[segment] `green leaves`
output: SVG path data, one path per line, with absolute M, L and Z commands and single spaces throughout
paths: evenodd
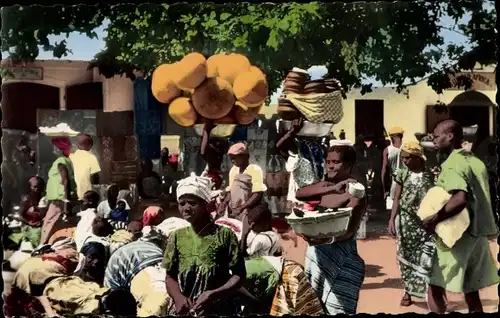
M 371 90 L 365 79 L 372 76 L 386 84 L 397 84 L 400 91 L 404 83 L 414 81 L 430 74 L 434 74 L 429 83 L 436 91 L 448 86 L 445 75 L 464 68 L 473 67 L 475 63 L 494 63 L 496 50 L 494 25 L 496 18 L 492 1 L 488 0 L 490 9 L 484 7 L 485 0 L 462 0 L 437 3 L 429 0 L 415 2 L 325 3 L 318 2 L 302 3 L 267 3 L 259 4 L 232 2 L 223 4 L 203 3 L 170 5 L 166 4 L 70 6 L 42 7 L 38 6 L 2 8 L 2 51 L 9 51 L 13 59 L 30 60 L 37 58 L 40 46 L 47 51 L 52 51 L 55 57 L 67 57 L 70 52 L 66 42 L 51 43 L 47 37 L 52 34 L 64 34 L 74 31 L 85 34 L 91 38 L 98 37 L 94 29 L 109 19 L 106 38 L 106 51 L 97 54 L 93 63 L 107 77 L 122 73 L 133 78 L 133 68 L 140 68 L 148 74 L 159 64 L 176 62 L 188 52 L 198 51 L 207 56 L 221 52 L 241 52 L 266 72 L 272 92 L 279 87 L 288 70 L 295 66 L 307 68 L 313 65 L 326 65 L 329 71 L 328 76 L 336 77 L 347 87 L 362 87 L 363 91 Z M 471 20 L 458 27 L 474 46 L 468 51 L 462 44 L 445 45 L 440 33 L 443 28 L 440 24 L 444 14 L 459 22 L 466 14 Z M 452 61 L 444 69 L 440 68 L 444 61 Z

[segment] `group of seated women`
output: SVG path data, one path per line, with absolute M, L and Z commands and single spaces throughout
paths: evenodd
M 357 224 L 351 225 L 345 237 L 334 243 L 309 241 L 311 246 L 307 254 L 305 270 L 300 264 L 281 258 L 278 236 L 271 227 L 271 213 L 264 202 L 247 209 L 240 234 L 218 223 L 211 212 L 212 181 L 208 178 L 193 175 L 178 182 L 176 194 L 181 218 L 166 218 L 161 208 L 152 206 L 145 210 L 141 221 L 125 219 L 126 203 L 120 206 L 113 186 L 109 188 L 107 200 L 99 203 L 99 195 L 91 190 L 85 193 L 76 229 L 53 233 L 48 244 L 38 246 L 18 268 L 10 291 L 4 295 L 4 316 L 30 316 L 38 312 L 52 316 L 70 314 L 100 314 L 149 316 L 170 314 L 191 315 L 271 314 L 276 316 L 305 314 L 309 315 L 330 314 L 339 312 L 354 313 L 361 283 L 364 277 L 364 263 L 358 256 L 353 238 Z M 297 196 L 307 201 L 316 200 L 328 207 L 335 205 L 351 206 L 356 211 L 362 211 L 363 201 L 345 194 L 342 184 L 347 182 L 354 157 L 349 149 L 335 148 L 329 152 L 326 164 L 328 181 L 297 191 Z M 359 223 L 359 215 L 352 218 Z

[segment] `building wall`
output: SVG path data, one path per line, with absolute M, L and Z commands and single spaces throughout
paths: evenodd
M 425 132 L 426 126 L 426 109 L 427 105 L 435 105 L 438 101 L 447 104 L 464 91 L 445 91 L 439 95 L 425 82 L 421 82 L 416 85 L 412 86 L 407 89 L 407 94 L 397 93 L 394 89 L 386 87 L 374 89 L 370 94 L 361 95 L 359 89 L 349 92 L 347 99 L 343 101 L 344 116 L 340 123 L 334 127 L 334 133 L 337 135 L 340 130 L 344 129 L 347 139 L 355 141 L 355 101 L 366 99 L 380 99 L 384 100 L 384 125 L 387 130 L 393 126 L 400 126 L 404 128 L 406 132 L 405 136 L 411 136 L 411 139 L 415 139 L 414 134 Z M 495 101 L 496 91 L 480 91 L 492 101 Z M 493 120 L 494 118 L 493 109 L 490 109 L 490 135 L 494 135 L 494 129 Z
M 98 73 L 98 69 L 88 70 L 88 62 L 84 61 L 52 60 L 38 60 L 31 63 L 24 64 L 27 67 L 39 67 L 43 68 L 43 80 L 10 79 L 4 80 L 3 84 L 14 82 L 27 82 L 48 85 L 61 88 L 60 95 L 61 108 L 64 109 L 65 102 L 64 101 L 64 87 L 91 82 L 103 82 L 103 107 L 104 111 L 129 111 L 133 110 L 134 96 L 133 87 L 133 83 L 129 78 L 118 76 L 108 79 Z M 9 60 L 2 60 L 2 67 L 12 66 Z
M 341 129 L 345 131 L 347 140 L 355 141 L 355 101 L 360 100 L 373 99 L 384 100 L 384 125 L 387 130 L 393 126 L 401 126 L 407 131 L 406 136 L 413 138 L 415 133 L 424 133 L 426 128 L 426 109 L 427 105 L 434 105 L 440 102 L 448 105 L 454 98 L 463 92 L 463 90 L 449 90 L 445 91 L 441 94 L 437 94 L 424 80 L 414 85 L 409 87 L 401 93 L 397 93 L 395 89 L 388 87 L 374 88 L 372 92 L 361 96 L 361 90 L 357 89 L 351 90 L 347 95 L 347 99 L 343 100 L 344 118 L 332 129 L 337 137 Z M 497 86 L 493 83 L 488 90 L 477 90 L 485 95 L 494 103 L 496 99 L 496 89 L 490 89 Z M 269 118 L 277 112 L 277 105 L 264 106 L 260 113 Z M 490 108 L 490 135 L 495 136 L 494 116 L 495 118 L 494 109 Z M 494 66 L 478 67 L 474 70 L 483 73 L 492 73 L 496 70 Z M 476 86 L 484 88 L 485 84 Z

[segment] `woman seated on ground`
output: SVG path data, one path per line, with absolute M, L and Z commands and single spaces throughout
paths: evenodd
M 192 176 L 179 181 L 177 192 L 179 209 L 182 216 L 192 225 L 173 232 L 169 237 L 164 257 L 164 265 L 166 269 L 166 287 L 174 305 L 170 310 L 182 315 L 190 314 L 203 315 L 227 315 L 238 314 L 241 308 L 236 296 L 246 277 L 245 263 L 235 235 L 230 229 L 216 225 L 210 215 L 208 208 L 211 197 L 212 182 L 209 178 Z
M 40 244 L 40 240 L 42 228 L 42 213 L 39 207 L 39 204 L 42 200 L 45 188 L 44 181 L 40 177 L 36 176 L 30 178 L 28 182 L 30 190 L 29 194 L 23 197 L 20 204 L 20 215 L 22 224 L 20 233 L 13 233 L 9 235 L 9 239 L 17 245 L 24 241 L 25 242 L 29 242 L 34 249 Z
M 166 315 L 169 304 L 169 299 L 165 284 L 166 271 L 161 265 L 163 257 L 163 251 L 155 244 L 151 242 L 141 241 L 135 241 L 122 246 L 113 253 L 110 258 L 105 271 L 104 286 L 113 289 L 125 289 L 130 290 L 138 304 L 138 316 L 142 317 Z
M 78 265 L 73 275 L 68 275 L 62 276 L 46 281 L 46 285 L 40 300 L 46 312 L 49 316 L 59 315 L 82 314 L 99 314 L 132 315 L 136 314 L 136 308 L 133 297 L 128 290 L 121 290 L 113 291 L 108 288 L 102 288 L 106 258 L 106 249 L 102 244 L 95 242 L 89 242 L 83 247 L 80 256 Z M 125 303 L 121 303 L 116 300 L 119 299 Z
M 295 197 L 301 201 L 309 201 L 319 202 L 318 207 L 331 208 L 349 207 L 353 208 L 352 215 L 346 234 L 341 237 L 337 237 L 333 243 L 329 240 L 313 240 L 305 237 L 309 244 L 306 255 L 305 269 L 309 281 L 320 297 L 329 315 L 341 313 L 348 314 L 355 314 L 360 290 L 365 274 L 365 263 L 358 254 L 355 236 L 364 213 L 366 204 L 364 194 L 360 197 L 355 197 L 348 192 L 349 183 L 357 183 L 351 176 L 351 171 L 356 161 L 356 153 L 353 147 L 348 145 L 330 147 L 327 154 L 325 165 L 325 180 L 298 190 Z
M 14 278 L 11 292 L 5 296 L 4 313 L 5 317 L 20 316 L 37 316 L 44 313 L 50 316 L 54 316 L 58 314 L 103 314 L 111 312 L 117 315 L 135 315 L 135 302 L 132 310 L 125 304 L 117 305 L 116 298 L 118 293 L 124 301 L 127 295 L 123 292 L 112 294 L 98 286 L 102 283 L 105 259 L 105 248 L 100 244 L 95 242 L 86 244 L 82 249 L 80 257 L 76 250 L 76 243 L 70 238 L 61 238 L 51 246 L 45 245 L 34 252 L 32 257 L 23 263 Z
M 271 222 L 272 220 L 272 213 L 266 203 L 262 202 L 248 211 L 248 222 L 243 222 L 243 226 L 240 244 L 241 249 L 245 256 L 251 257 L 268 256 L 278 256 L 281 252 L 278 234 L 272 230 Z

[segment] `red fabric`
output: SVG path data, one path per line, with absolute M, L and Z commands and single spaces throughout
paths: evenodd
M 38 300 L 22 290 L 16 287 L 12 287 L 10 294 L 6 295 L 2 295 L 4 301 L 3 308 L 3 313 L 5 317 L 33 317 L 38 316 L 46 312 L 43 307 Z
M 178 154 L 173 154 L 169 156 L 168 160 L 168 164 L 172 167 L 174 171 L 177 171 L 178 168 L 179 156 Z
M 42 256 L 42 260 L 45 261 L 52 261 L 57 263 L 62 266 L 65 270 L 67 274 L 73 273 L 75 270 L 78 264 L 71 260 L 60 255 L 56 255 L 55 253 L 51 253 L 44 256 Z
M 69 156 L 71 152 L 71 148 L 72 146 L 71 141 L 69 137 L 53 137 L 52 139 L 52 143 L 65 155 L 63 156 L 69 157 Z
M 35 226 L 40 225 L 43 219 L 42 219 L 40 211 L 38 207 L 34 206 L 33 205 L 33 209 L 28 211 L 24 212 L 22 216 L 24 222 L 31 226 Z
M 162 208 L 157 206 L 149 206 L 144 212 L 142 222 L 143 226 L 148 226 L 157 225 L 163 221 L 165 217 L 164 212 Z

